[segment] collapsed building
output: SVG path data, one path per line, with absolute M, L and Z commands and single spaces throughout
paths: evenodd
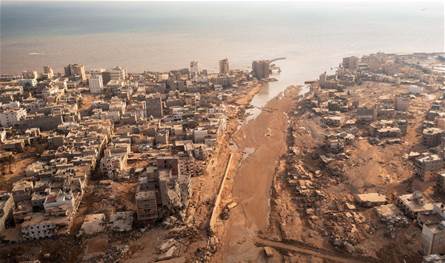
M 405 133 L 407 128 L 401 125 L 399 126 L 395 121 L 387 120 L 381 120 L 371 123 L 369 126 L 369 131 L 371 136 L 381 138 L 392 138 L 396 137 L 397 138 L 402 136 L 404 131 Z M 401 128 L 405 129 L 404 130 L 403 132 Z
M 421 192 L 416 191 L 416 192 L 399 196 L 396 201 L 397 204 L 406 215 L 411 218 L 416 218 L 420 214 L 428 213 L 432 211 L 434 207 L 434 204 L 425 199 L 425 198 Z
M 424 153 L 415 159 L 414 163 L 415 167 L 416 174 L 422 176 L 426 173 L 439 170 L 443 168 L 444 164 L 443 158 L 436 154 L 426 153 Z
M 323 146 L 323 147 L 327 152 L 336 154 L 340 153 L 344 151 L 345 146 L 350 145 L 354 143 L 355 136 L 353 134 L 344 132 L 340 132 L 340 133 L 333 134 L 329 134 L 325 135 L 325 140 Z
M 169 214 L 174 214 L 179 215 L 183 209 L 187 206 L 190 193 L 190 175 L 186 173 L 181 173 L 180 160 L 176 157 L 167 156 L 165 157 L 161 156 L 156 159 L 156 166 L 147 168 L 145 173 L 139 178 L 139 182 L 137 187 L 136 196 L 137 218 L 141 221 L 146 221 L 155 220 Z
M 127 164 L 128 156 L 130 152 L 130 144 L 126 143 L 118 143 L 110 146 L 105 150 L 104 155 L 100 162 L 100 166 L 101 172 L 109 177 L 109 178 L 116 179 L 124 175 L 127 168 Z
M 11 194 L 6 192 L 0 192 L 0 236 L 1 236 L 12 220 L 12 214 L 14 203 L 13 198 Z

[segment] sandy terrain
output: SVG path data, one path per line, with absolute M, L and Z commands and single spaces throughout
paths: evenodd
M 14 160 L 9 164 L 8 162 L 0 164 L 0 189 L 9 191 L 12 190 L 12 184 L 21 179 L 25 174 L 25 170 L 27 166 L 31 164 L 37 160 L 37 158 L 31 150 L 30 152 L 14 154 Z
M 93 103 L 95 101 L 101 98 L 98 97 L 100 96 L 97 96 L 89 94 L 82 94 L 82 102 L 79 108 L 79 111 L 83 112 L 84 111 L 89 110 Z
M 357 138 L 352 146 L 347 148 L 348 159 L 337 163 L 343 172 L 340 177 L 330 175 L 322 168 L 316 151 L 323 143 L 322 134 L 328 129 L 321 126 L 319 117 L 302 109 L 297 116 L 293 117 L 293 147 L 296 154 L 296 162 L 302 165 L 306 171 L 312 174 L 311 182 L 322 198 L 319 202 L 315 197 L 298 198 L 282 175 L 277 175 L 274 185 L 270 231 L 265 236 L 286 242 L 290 240 L 306 245 L 330 251 L 336 251 L 329 240 L 332 233 L 349 238 L 355 243 L 355 251 L 367 257 L 364 261 L 373 261 L 377 258 L 383 262 L 419 262 L 420 229 L 413 224 L 403 228 L 398 228 L 393 237 L 388 236 L 387 227 L 381 223 L 372 209 L 364 209 L 350 210 L 342 208 L 346 202 L 354 204 L 353 194 L 378 191 L 385 194 L 391 199 L 398 195 L 421 189 L 427 196 L 431 194 L 434 182 L 413 177 L 413 164 L 403 156 L 412 150 L 422 152 L 427 149 L 421 143 L 420 126 L 437 93 L 426 96 L 418 96 L 410 102 L 407 134 L 402 139 L 402 143 L 382 146 L 370 144 L 366 138 Z M 396 87 L 385 84 L 367 83 L 354 89 L 355 95 L 360 98 L 360 103 L 371 105 L 381 96 L 392 95 L 406 91 L 406 87 Z M 310 215 L 308 208 L 314 208 Z
M 260 261 L 260 249 L 256 247 L 254 241 L 258 232 L 263 230 L 268 226 L 269 210 L 269 201 L 272 181 L 274 176 L 277 163 L 286 150 L 286 135 L 287 119 L 286 114 L 291 108 L 298 90 L 297 88 L 290 88 L 282 95 L 269 102 L 266 107 L 268 110 L 263 112 L 255 119 L 242 126 L 233 137 L 233 141 L 237 148 L 237 152 L 238 166 L 230 178 L 224 200 L 235 200 L 239 205 L 231 211 L 230 218 L 224 223 L 220 249 L 214 257 L 215 262 L 238 262 L 242 260 Z

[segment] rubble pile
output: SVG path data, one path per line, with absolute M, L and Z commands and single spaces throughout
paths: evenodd
M 286 182 L 293 196 L 292 200 L 305 226 L 313 230 L 311 234 L 328 241 L 334 247 L 347 253 L 373 255 L 378 252 L 369 249 L 369 240 L 383 235 L 387 238 L 384 242 L 393 242 L 415 222 L 422 228 L 415 233 L 424 237 L 416 239 L 418 243 L 422 242 L 423 253 L 427 255 L 437 251 L 445 252 L 444 247 L 430 236 L 445 234 L 436 225 L 445 218 L 439 196 L 429 194 L 435 189 L 442 188 L 441 171 L 444 167 L 444 117 L 445 106 L 443 92 L 444 76 L 415 65 L 414 61 L 423 61 L 426 57 L 413 55 L 409 56 L 378 54 L 358 58 L 352 57 L 344 59 L 342 64 L 333 75 L 321 74 L 318 82 L 311 83 L 311 96 L 307 96 L 296 108 L 289 120 L 288 151 L 286 161 Z M 411 68 L 411 73 L 398 71 L 402 68 Z M 405 151 L 405 156 L 398 159 L 399 151 Z M 427 61 L 435 61 L 430 56 Z M 424 195 L 423 190 L 428 194 L 428 198 Z M 412 192 L 417 188 L 419 192 Z

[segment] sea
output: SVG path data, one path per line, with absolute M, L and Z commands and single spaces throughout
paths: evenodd
M 84 64 L 87 70 L 120 66 L 126 67 L 130 72 L 163 71 L 188 67 L 191 60 L 197 60 L 201 69 L 217 72 L 219 59 L 228 58 L 231 68 L 250 69 L 253 60 L 286 57 L 276 63 L 281 69 L 281 73 L 275 76 L 279 80 L 272 83 L 255 97 L 253 105 L 261 106 L 288 86 L 317 78 L 320 73 L 334 69 L 344 56 L 358 56 L 378 52 L 404 53 L 419 52 L 444 52 L 444 2 L 435 0 L 418 2 L 412 1 L 331 1 L 257 2 L 142 2 L 48 1 L 50 2 L 2 0 L 0 4 L 0 73 L 19 73 L 25 70 L 41 70 L 45 64 L 62 73 L 64 65 L 72 63 Z

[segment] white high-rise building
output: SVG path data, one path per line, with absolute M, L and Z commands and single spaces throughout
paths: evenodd
M 94 94 L 102 93 L 103 89 L 103 81 L 102 76 L 99 72 L 99 74 L 92 73 L 90 77 L 88 82 L 89 86 L 90 92 Z

